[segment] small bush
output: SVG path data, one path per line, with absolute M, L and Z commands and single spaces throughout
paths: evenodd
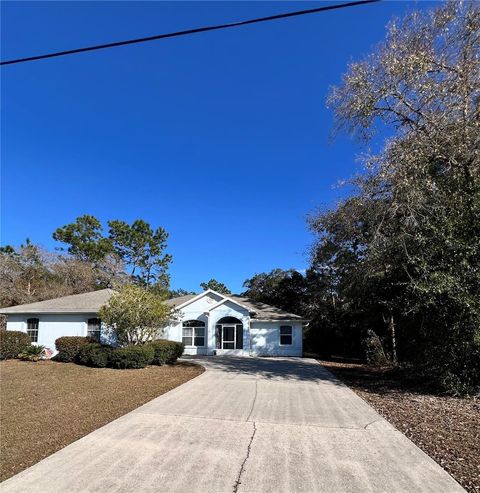
M 95 342 L 83 345 L 80 349 L 75 359 L 75 362 L 88 366 L 100 368 L 104 368 L 110 365 L 111 358 L 111 354 L 115 351 L 112 347 L 99 344 Z
M 34 346 L 36 345 L 30 345 L 23 350 L 18 356 L 21 360 L 36 362 L 40 360 L 45 358 L 45 346 L 40 345 Z
M 184 351 L 184 347 L 183 343 L 172 341 L 160 339 L 156 340 L 149 344 L 154 350 L 154 356 L 151 364 L 159 365 L 168 364 L 172 364 L 182 355 Z
M 113 368 L 122 369 L 133 369 L 144 368 L 153 361 L 155 353 L 154 349 L 151 344 L 146 344 L 144 345 L 132 345 L 122 348 L 114 349 L 111 354 L 111 359 L 110 363 Z
M 368 330 L 367 335 L 363 342 L 363 346 L 365 351 L 365 356 L 368 363 L 371 364 L 380 366 L 388 364 L 388 360 L 385 354 L 382 343 L 378 335 L 372 330 Z
M 55 342 L 55 346 L 58 352 L 58 354 L 53 358 L 55 361 L 68 362 L 73 362 L 78 355 L 81 348 L 87 344 L 91 344 L 97 342 L 93 339 L 88 337 L 74 336 L 64 336 L 59 338 Z
M 25 333 L 20 331 L 14 331 L 0 330 L 0 359 L 10 359 L 17 358 L 19 354 L 32 344 L 29 336 Z

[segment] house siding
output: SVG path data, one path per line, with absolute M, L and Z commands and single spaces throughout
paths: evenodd
M 16 314 L 8 315 L 7 324 L 7 330 L 14 330 L 27 332 L 27 320 L 30 318 L 39 318 L 38 340 L 36 344 L 42 345 L 49 349 L 56 355 L 55 342 L 56 339 L 63 336 L 87 336 L 87 323 L 88 319 L 98 316 L 94 313 L 88 314 L 41 314 L 37 315 L 32 313 L 27 314 Z M 106 339 L 106 334 L 102 333 L 101 336 L 104 342 L 108 342 Z
M 250 354 L 253 356 L 292 356 L 301 357 L 303 353 L 303 332 L 301 324 L 288 322 L 258 322 L 252 321 L 250 325 L 251 349 Z M 292 345 L 284 346 L 280 345 L 280 327 L 286 325 L 292 326 Z
M 242 356 L 302 356 L 303 328 L 301 322 L 275 321 L 255 321 L 249 309 L 234 301 L 225 300 L 222 304 L 216 306 L 224 297 L 214 292 L 208 292 L 203 296 L 189 303 L 177 311 L 176 317 L 163 331 L 159 336 L 170 340 L 182 342 L 182 325 L 185 320 L 200 320 L 204 322 L 206 330 L 204 347 L 185 347 L 185 355 L 196 355 L 231 354 Z M 77 313 L 37 314 L 33 313 L 9 314 L 7 321 L 7 330 L 16 330 L 27 332 L 27 318 L 39 318 L 38 340 L 37 344 L 42 345 L 49 349 L 55 354 L 55 339 L 64 336 L 87 336 L 87 319 L 97 317 L 97 313 Z M 243 325 L 243 349 L 225 350 L 216 348 L 216 326 L 223 317 L 233 317 L 241 321 Z M 292 326 L 292 345 L 280 345 L 280 328 L 283 324 Z M 101 338 L 101 343 L 112 344 L 116 343 L 111 337 L 111 332 L 102 327 Z
M 189 320 L 200 320 L 206 323 L 206 347 L 185 347 L 185 354 L 192 355 L 210 355 L 222 353 L 216 349 L 215 338 L 215 326 L 222 317 L 235 317 L 243 323 L 243 350 L 237 350 L 233 353 L 243 356 L 302 356 L 303 350 L 303 328 L 301 323 L 297 322 L 278 321 L 260 322 L 251 321 L 251 317 L 248 310 L 234 303 L 227 301 L 221 305 L 211 310 L 212 306 L 219 300 L 208 295 L 180 309 L 178 314 L 179 320 L 173 323 L 165 329 L 164 337 L 171 340 L 182 342 L 182 322 Z M 292 326 L 292 345 L 284 346 L 280 345 L 280 328 L 283 324 Z

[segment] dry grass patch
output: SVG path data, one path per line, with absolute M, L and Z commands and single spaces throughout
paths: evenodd
M 350 387 L 398 429 L 429 455 L 446 470 L 469 492 L 480 492 L 480 401 L 474 398 L 459 398 L 433 394 L 426 388 L 421 388 L 419 384 L 405 380 L 400 373 L 391 368 L 378 368 L 363 364 L 332 361 L 321 361 L 322 364 Z
M 203 372 L 203 368 L 192 364 L 180 363 L 170 366 L 152 366 L 144 369 L 122 370 L 90 368 L 69 363 L 58 363 L 51 361 L 33 363 L 11 360 L 0 362 L 0 480 L 4 480 L 87 434 L 158 396 L 178 386 Z

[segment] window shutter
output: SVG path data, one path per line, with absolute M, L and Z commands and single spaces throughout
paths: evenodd
M 216 346 L 215 344 L 216 349 L 221 349 L 222 347 L 222 326 L 220 325 L 216 325 Z
M 243 325 L 239 324 L 237 325 L 236 326 L 236 349 L 243 349 Z

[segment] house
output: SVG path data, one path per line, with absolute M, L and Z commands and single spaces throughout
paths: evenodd
M 302 356 L 303 327 L 307 321 L 297 315 L 289 313 L 275 307 L 239 296 L 221 294 L 212 290 L 207 290 L 197 295 L 188 295 L 171 299 L 166 302 L 175 310 L 175 317 L 163 330 L 161 337 L 172 340 L 181 341 L 185 344 L 185 354 L 254 356 L 259 355 L 282 356 Z M 0 313 L 7 315 L 7 330 L 16 330 L 27 332 L 34 343 L 43 345 L 55 352 L 55 340 L 62 336 L 89 336 L 105 343 L 110 343 L 108 331 L 103 327 L 98 315 L 99 308 L 107 303 L 114 291 L 107 289 L 97 291 L 0 309 Z

